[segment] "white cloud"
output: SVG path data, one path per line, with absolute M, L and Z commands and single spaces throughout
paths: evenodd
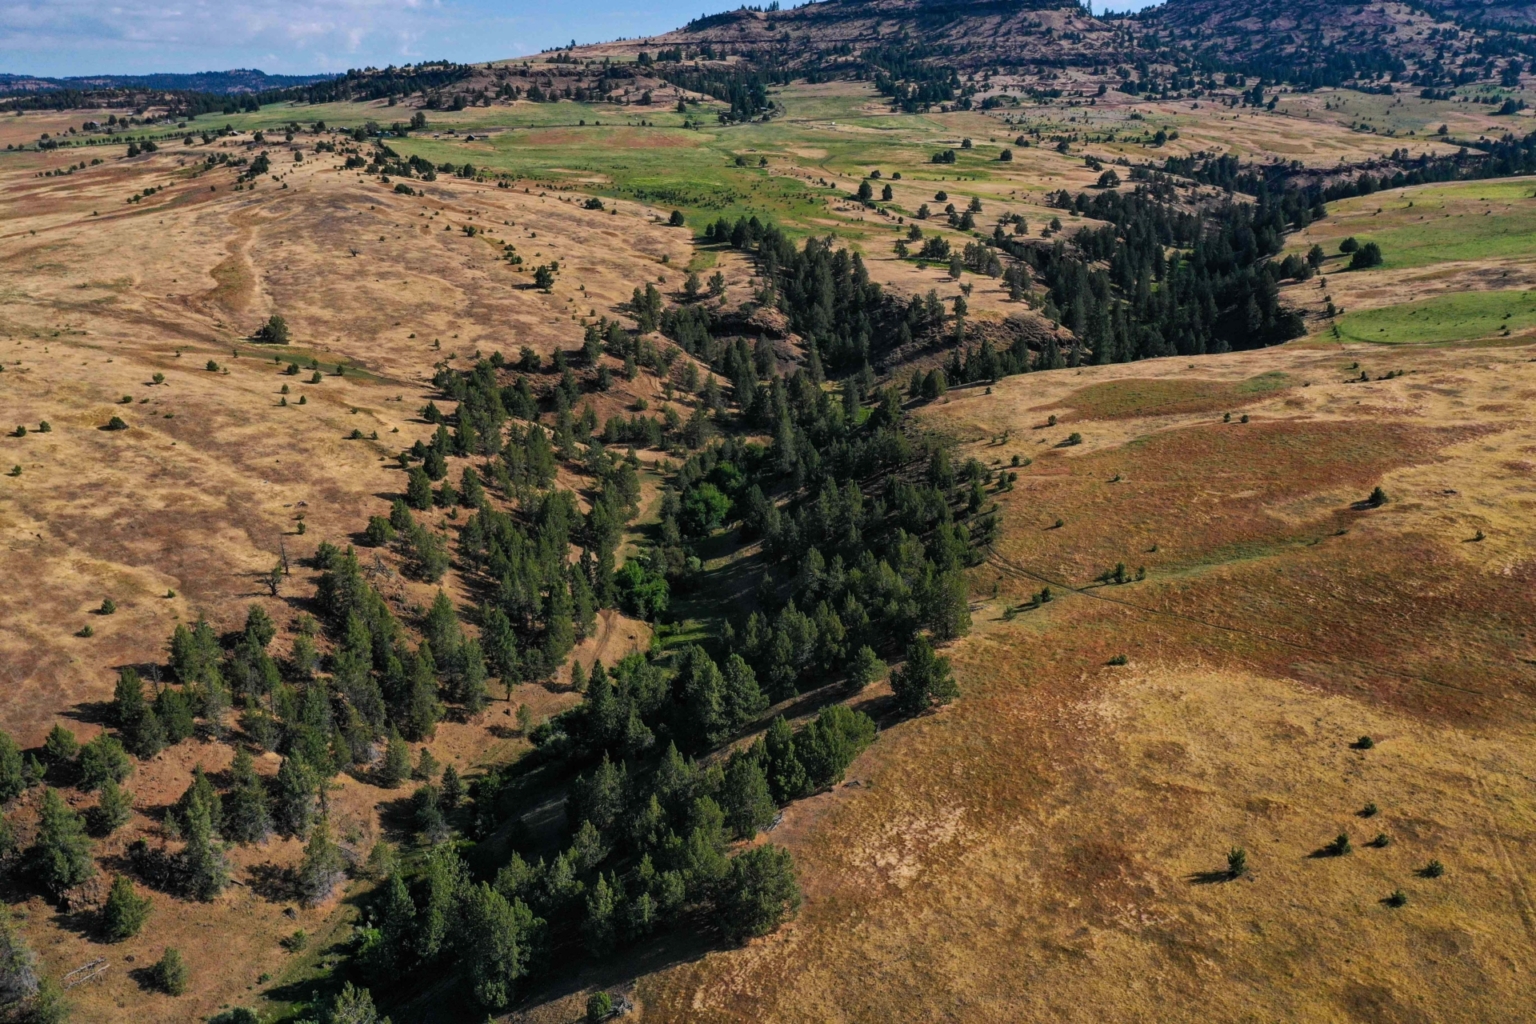
M 194 0 L 171 7 L 142 0 L 105 6 L 88 0 L 50 0 L 32 3 L 0 1 L 0 70 L 56 75 L 181 70 L 220 70 L 250 61 L 259 55 L 276 56 L 263 71 L 307 72 L 412 60 L 417 41 L 462 27 L 470 12 L 451 9 L 435 0 L 328 0 L 323 5 L 285 0 L 242 0 L 236 4 Z

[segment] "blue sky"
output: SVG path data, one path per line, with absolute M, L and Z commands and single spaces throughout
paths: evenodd
M 0 0 L 0 72 L 53 76 L 205 71 L 255 67 L 270 73 L 309 74 L 440 58 L 470 62 L 521 55 L 576 41 L 584 43 L 664 32 L 699 14 L 728 9 L 741 0 L 562 0 L 553 3 L 528 0 L 215 0 Z M 1152 0 L 1110 0 L 1112 10 L 1148 6 Z

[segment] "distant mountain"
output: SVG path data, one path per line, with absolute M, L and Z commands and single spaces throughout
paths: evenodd
M 1076 65 L 1128 56 L 1125 37 L 1111 23 L 1095 19 L 1074 0 L 827 0 L 786 10 L 744 7 L 695 19 L 682 28 L 661 35 L 577 48 L 577 56 L 647 52 L 661 60 L 658 50 L 757 57 L 762 67 L 799 68 L 815 65 L 824 68 L 838 57 L 857 59 L 872 51 L 920 51 L 923 58 L 942 58 L 946 65 L 962 68 L 1027 64 Z
M 1536 5 L 1528 0 L 1420 0 L 1421 5 L 1461 24 L 1471 27 L 1530 29 L 1536 28 Z
M 291 75 L 271 75 L 256 69 L 234 69 L 225 71 L 193 73 L 160 73 L 141 75 L 102 75 L 56 78 L 0 74 L 0 92 L 10 93 L 61 90 L 146 89 L 158 91 L 192 91 L 217 94 L 235 94 L 252 93 L 307 85 L 336 78 L 335 74 L 299 76 Z
M 1527 0 L 1426 0 L 1408 3 L 1391 0 L 1168 0 L 1161 7 L 1145 12 L 1138 21 L 1165 33 L 1173 44 L 1220 66 L 1234 67 L 1275 80 L 1326 85 L 1390 80 L 1423 87 L 1448 88 L 1495 77 L 1490 57 L 1536 54 L 1536 40 L 1520 29 L 1521 18 L 1536 26 L 1536 5 Z

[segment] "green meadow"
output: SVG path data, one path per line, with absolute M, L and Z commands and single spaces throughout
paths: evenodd
M 1506 327 L 1512 333 L 1536 327 L 1536 291 L 1475 291 L 1441 296 L 1421 301 L 1350 313 L 1338 319 L 1337 326 L 1342 338 L 1352 341 L 1399 344 L 1424 343 L 1446 343 L 1501 335 Z
M 1309 228 L 1305 241 L 1294 239 L 1290 248 L 1304 251 L 1314 240 L 1333 254 L 1344 237 L 1355 236 L 1361 243 L 1373 241 L 1382 247 L 1385 269 L 1409 269 L 1447 262 L 1536 256 L 1536 183 L 1529 179 L 1500 180 L 1463 182 L 1390 191 L 1329 203 L 1329 217 Z

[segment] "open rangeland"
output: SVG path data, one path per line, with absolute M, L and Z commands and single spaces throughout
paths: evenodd
M 1309 313 L 1306 339 L 1259 351 L 1025 373 L 908 405 L 918 431 L 1014 480 L 985 494 L 1001 525 L 983 560 L 967 572 L 972 633 L 947 646 L 961 693 L 953 705 L 903 721 L 887 685 L 819 687 L 775 705 L 799 724 L 834 700 L 872 713 L 884 732 L 835 787 L 788 805 L 766 838 L 792 851 L 806 901 L 795 920 L 736 949 L 689 931 L 530 983 L 503 1019 L 571 1022 L 597 986 L 628 991 L 642 1021 L 1301 1020 L 1380 1023 L 1536 1017 L 1528 964 L 1536 950 L 1536 815 L 1527 781 L 1536 770 L 1536 427 L 1536 323 L 1529 178 L 1400 188 L 1329 204 L 1329 216 L 1286 238 L 1287 252 L 1325 248 L 1321 277 L 1283 286 L 1282 300 Z M 579 351 L 587 325 L 635 318 L 630 298 L 652 284 L 669 307 L 683 303 L 690 272 L 722 275 L 708 306 L 724 315 L 762 295 L 760 267 L 702 234 L 716 219 L 749 216 L 860 251 L 869 277 L 900 296 L 968 297 L 974 323 L 1060 329 L 996 278 L 916 256 L 920 235 L 961 248 L 979 237 L 946 216 L 973 208 L 981 237 L 1004 216 L 1031 240 L 1102 226 L 1051 205 L 1050 192 L 1099 190 L 1100 169 L 1207 152 L 1328 167 L 1408 148 L 1434 156 L 1501 123 L 1480 107 L 1318 90 L 1265 110 L 1115 96 L 908 115 L 893 113 L 866 81 L 775 87 L 779 116 L 760 124 L 715 124 L 718 103 L 512 103 L 429 112 L 430 126 L 387 145 L 440 171 L 398 180 L 345 165 L 350 129 L 402 116 L 384 103 L 273 104 L 254 114 L 202 115 L 154 152 L 129 158 L 118 143 L 1 153 L 0 540 L 9 580 L 0 602 L 0 727 L 31 750 L 59 723 L 85 741 L 108 727 L 117 672 L 134 666 L 157 685 L 173 630 L 204 617 L 222 634 L 264 608 L 286 653 L 314 617 L 319 543 L 353 544 L 390 611 L 415 625 L 437 592 L 363 532 L 406 488 L 400 452 L 437 434 L 425 407 L 455 412 L 433 376 L 499 353 L 554 391 L 553 354 Z M 137 938 L 106 945 L 96 925 L 104 885 L 60 905 L 18 882 L 5 894 L 50 977 L 105 957 L 107 973 L 69 992 L 79 1021 L 201 1021 L 233 1005 L 259 1005 L 265 1020 L 302 1020 L 345 977 L 364 922 L 365 879 L 318 906 L 301 906 L 292 881 L 304 844 L 276 838 L 232 852 L 234 884 L 210 903 L 150 891 L 152 917 Z M 707 531 L 696 545 L 702 583 L 657 627 L 605 608 L 574 653 L 580 665 L 720 635 L 762 592 L 752 549 Z M 518 706 L 539 723 L 580 701 L 562 665 L 543 683 L 494 688 L 488 710 L 444 720 L 426 747 L 470 777 L 519 762 L 531 747 Z M 176 850 L 165 818 L 200 766 L 225 786 L 232 746 L 189 738 L 136 766 L 132 820 L 93 849 L 102 882 L 131 868 L 130 845 Z M 411 847 L 410 796 L 360 769 L 325 790 L 330 821 L 353 869 L 380 837 Z M 680 354 L 664 378 L 607 353 L 596 359 L 613 386 L 581 396 L 596 417 L 704 413 Z M 683 447 L 633 445 L 641 492 L 619 556 L 654 546 Z M 434 980 L 390 1004 L 396 1022 L 469 1019 L 468 997 Z M 81 123 L 82 111 L 0 118 L 0 142 L 18 146 Z M 806 340 L 757 323 L 763 370 L 808 364 Z M 186 996 L 155 992 L 145 969 L 173 945 L 193 964 Z M 558 839 L 565 779 L 556 779 L 515 826 Z M 600 494 L 580 455 L 558 473 L 586 513 Z M 460 609 L 482 603 L 484 587 L 453 566 L 440 585 Z M 1340 242 L 1378 242 L 1383 265 L 1350 272 Z M 457 537 L 466 509 L 422 510 L 435 536 Z M 23 847 L 38 815 L 29 792 L 12 815 Z M 1218 203 L 1221 189 L 1182 182 L 1179 202 Z M 274 313 L 288 324 L 287 345 L 253 340 Z M 911 367 L 892 360 L 881 383 L 905 386 Z M 240 163 L 264 148 L 271 166 L 251 177 Z M 761 453 L 776 442 L 769 430 L 741 432 Z M 506 860 L 512 824 L 486 846 Z
M 1524 412 L 1536 391 L 1531 349 L 1393 351 L 1351 345 L 1035 374 L 953 392 L 922 419 L 959 439 L 958 456 L 1019 468 L 1016 488 L 999 496 L 1007 525 L 992 557 L 973 573 L 975 633 L 950 649 L 964 697 L 940 713 L 897 729 L 854 765 L 845 786 L 794 808 L 776 834 L 808 867 L 808 907 L 782 934 L 649 977 L 639 986 L 649 1020 L 1225 1020 L 1406 1021 L 1519 1018 L 1534 1011 L 1523 962 L 1535 943 L 1530 863 L 1536 830 L 1527 784 L 1536 699 L 1531 602 L 1535 435 Z M 1244 848 L 1247 873 L 1228 877 L 1226 854 Z M 1351 836 L 1352 854 L 1320 854 L 1341 832 Z M 1378 509 L 1360 503 L 1379 484 L 1391 499 Z M 1130 583 L 1098 581 L 1124 562 Z M 1373 381 L 1344 383 L 1358 360 Z M 1423 874 L 1432 859 L 1447 866 L 1443 878 Z M 1397 889 L 1409 898 L 1399 909 L 1384 902 Z

